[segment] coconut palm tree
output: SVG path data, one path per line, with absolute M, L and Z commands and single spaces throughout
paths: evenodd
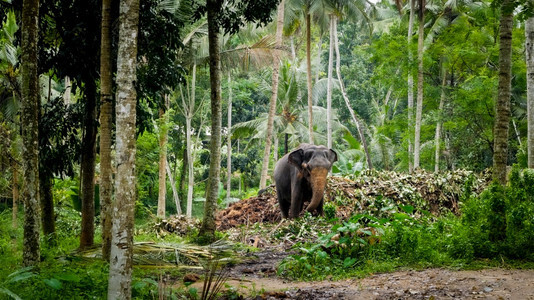
M 526 20 L 525 24 L 526 46 L 527 80 L 527 113 L 528 133 L 527 142 L 528 164 L 528 168 L 534 168 L 534 17 L 531 17 Z
M 500 43 L 499 46 L 499 72 L 498 95 L 495 108 L 496 112 L 495 116 L 494 133 L 493 178 L 503 185 L 507 183 L 507 174 L 506 170 L 508 153 L 508 135 L 510 115 L 511 85 L 511 64 L 512 42 L 513 18 L 513 12 L 515 5 L 513 1 L 509 0 L 503 0 L 501 6 L 501 14 L 499 30 Z
M 273 133 L 274 116 L 275 114 L 278 94 L 279 76 L 280 58 L 276 53 L 273 58 L 272 85 L 272 91 L 270 99 L 267 127 L 265 147 L 262 165 L 260 181 L 260 189 L 264 189 L 266 187 L 268 168 L 269 170 L 269 162 L 271 145 L 271 141 Z M 277 13 L 276 40 L 276 47 L 281 48 L 282 44 L 282 35 L 284 19 L 285 0 L 282 0 L 279 5 Z
M 101 48 L 100 65 L 100 88 L 101 92 L 100 117 L 100 187 L 99 191 L 100 195 L 100 212 L 102 228 L 102 253 L 104 260 L 109 261 L 111 242 L 111 224 L 112 188 L 111 144 L 112 136 L 112 84 L 111 29 L 112 22 L 111 13 L 111 0 L 102 0 Z

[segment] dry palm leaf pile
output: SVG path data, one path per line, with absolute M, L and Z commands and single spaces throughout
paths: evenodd
M 333 207 L 336 218 L 345 219 L 357 213 L 367 213 L 379 217 L 388 212 L 394 211 L 398 206 L 409 205 L 415 207 L 415 213 L 425 210 L 435 215 L 448 211 L 458 214 L 461 197 L 467 193 L 478 195 L 489 184 L 491 176 L 487 172 L 477 175 L 470 171 L 460 170 L 435 174 L 424 171 L 418 171 L 413 174 L 398 173 L 391 171 L 379 171 L 369 170 L 362 173 L 355 181 L 341 177 L 329 177 L 325 197 L 325 211 Z M 281 217 L 274 187 L 270 187 L 263 194 L 234 203 L 224 210 L 217 212 L 217 225 L 220 230 L 263 222 L 278 222 Z

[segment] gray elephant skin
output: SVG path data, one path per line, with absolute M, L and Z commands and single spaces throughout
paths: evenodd
M 333 150 L 323 146 L 307 144 L 301 144 L 297 149 L 285 155 L 276 163 L 274 171 L 274 178 L 282 217 L 287 218 L 293 218 L 298 217 L 303 207 L 304 202 L 311 201 L 305 210 L 312 213 L 315 209 L 319 215 L 323 215 L 323 199 L 327 176 L 334 162 L 337 161 L 337 153 Z

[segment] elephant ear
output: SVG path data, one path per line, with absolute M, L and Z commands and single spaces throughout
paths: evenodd
M 304 158 L 304 152 L 301 148 L 290 153 L 288 157 L 288 162 L 296 166 L 300 169 L 302 166 L 302 165 Z
M 332 164 L 338 160 L 338 158 L 337 154 L 334 150 L 330 149 L 329 148 L 329 153 L 328 157 Z

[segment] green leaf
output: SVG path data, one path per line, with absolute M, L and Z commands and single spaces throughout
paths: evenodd
M 55 278 L 50 278 L 52 279 L 44 279 L 45 284 L 52 288 L 56 290 L 60 290 L 62 286 L 61 282 Z
M 348 257 L 343 261 L 343 267 L 346 268 L 351 267 L 356 262 L 356 258 L 352 258 Z
M 412 214 L 414 210 L 414 207 L 410 205 L 400 205 L 400 208 L 405 212 L 408 214 Z
M 5 288 L 0 288 L 0 294 L 4 294 L 9 296 L 10 297 L 17 300 L 22 300 L 22 298 L 21 298 L 17 295 L 9 290 Z
M 33 268 L 29 267 L 27 267 L 16 271 L 16 272 L 11 273 L 8 277 L 8 281 L 7 279 L 6 283 L 12 283 L 16 282 L 23 281 L 29 278 L 34 277 L 37 275 L 29 271 Z

